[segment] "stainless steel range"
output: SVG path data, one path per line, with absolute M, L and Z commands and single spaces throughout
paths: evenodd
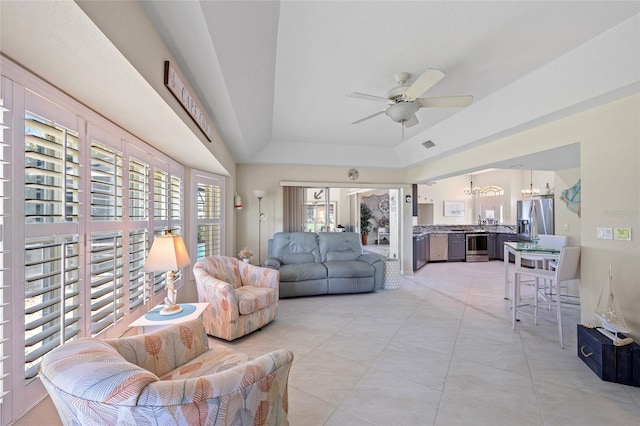
M 466 262 L 482 262 L 489 261 L 488 248 L 488 234 L 485 232 L 481 232 L 470 232 L 465 234 L 466 238 Z

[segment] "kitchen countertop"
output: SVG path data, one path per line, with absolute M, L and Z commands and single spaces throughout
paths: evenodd
M 476 232 L 499 233 L 503 233 L 516 234 L 516 225 L 507 225 L 501 224 L 499 225 L 418 225 L 413 227 L 413 235 L 415 236 L 429 234 L 468 233 Z

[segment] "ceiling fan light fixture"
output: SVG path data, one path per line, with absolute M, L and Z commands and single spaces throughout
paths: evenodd
M 393 121 L 400 123 L 410 120 L 419 109 L 420 108 L 417 103 L 409 102 L 399 102 L 390 106 L 385 110 L 385 114 L 389 116 Z

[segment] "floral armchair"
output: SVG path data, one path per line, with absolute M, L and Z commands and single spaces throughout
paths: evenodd
M 288 425 L 288 377 L 294 353 L 284 350 L 276 350 L 249 361 L 246 355 L 222 346 L 209 347 L 202 323 L 197 319 L 182 324 L 171 326 L 152 333 L 117 339 L 105 340 L 86 338 L 73 341 L 56 348 L 44 356 L 40 368 L 40 377 L 65 425 L 114 425 L 119 424 L 162 425 Z
M 193 269 L 195 277 L 199 301 L 210 303 L 203 315 L 203 321 L 207 334 L 225 339 L 230 341 L 259 329 L 268 323 L 276 317 L 279 295 L 279 272 L 268 268 L 259 267 L 248 263 L 240 262 L 237 258 L 221 256 L 213 256 L 202 259 L 195 264 Z

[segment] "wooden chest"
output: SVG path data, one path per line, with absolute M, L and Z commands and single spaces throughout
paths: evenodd
M 640 388 L 640 345 L 634 344 L 635 345 L 632 349 L 632 356 L 633 366 L 632 364 L 633 376 L 632 385 Z
M 628 385 L 639 386 L 638 377 L 640 367 L 637 367 L 640 362 L 640 346 L 636 343 L 623 346 L 615 346 L 609 338 L 605 336 L 597 330 L 578 325 L 578 348 L 577 353 L 579 358 L 583 360 L 602 380 L 614 382 Z

